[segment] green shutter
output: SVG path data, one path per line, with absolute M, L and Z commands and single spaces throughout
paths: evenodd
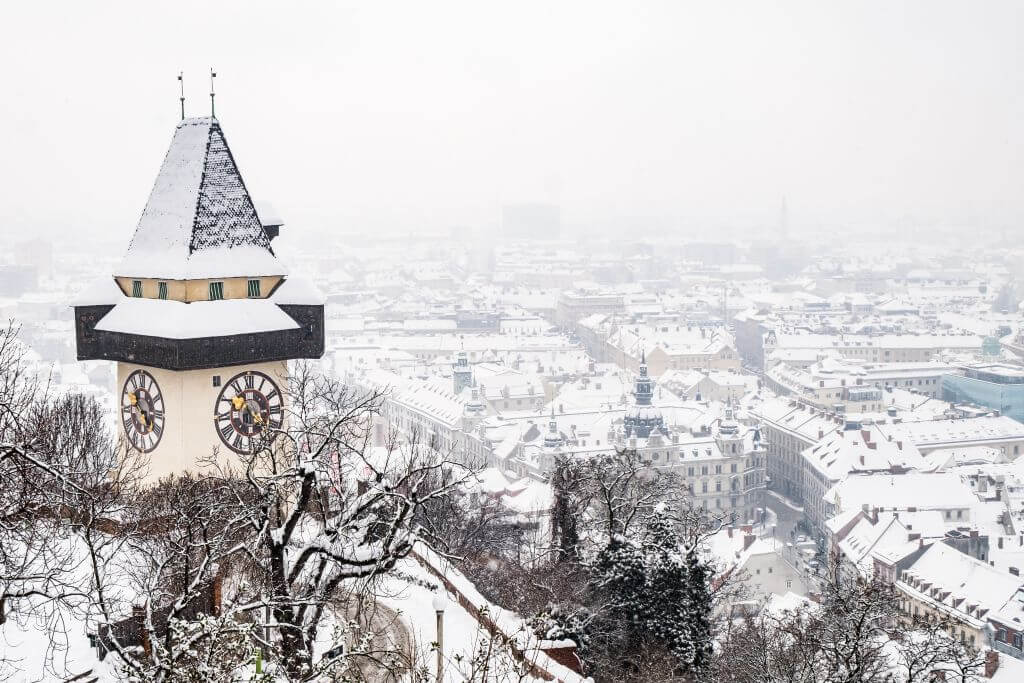
M 261 296 L 260 285 L 260 281 L 256 279 L 248 280 L 248 297 L 253 298 L 258 298 Z
M 137 280 L 133 280 L 132 285 L 132 297 L 142 297 L 142 285 L 141 281 Z
M 209 286 L 209 300 L 219 300 L 223 299 L 223 282 L 211 282 Z
M 158 299 L 167 299 L 168 293 L 167 286 L 167 282 L 158 282 Z

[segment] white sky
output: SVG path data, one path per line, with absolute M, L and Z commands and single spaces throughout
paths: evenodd
M 273 201 L 292 229 L 416 229 L 493 225 L 504 201 L 556 200 L 573 227 L 612 222 L 643 227 L 775 223 L 782 195 L 787 196 L 793 224 L 827 228 L 836 224 L 1021 226 L 1024 213 L 1024 3 L 1016 1 L 684 2 L 367 2 L 348 7 L 325 2 L 136 2 L 15 2 L 0 8 L 0 188 L 0 233 L 100 234 L 128 242 L 178 119 L 177 72 L 185 69 L 188 113 L 208 113 L 208 66 L 217 68 L 218 115 L 253 196 Z

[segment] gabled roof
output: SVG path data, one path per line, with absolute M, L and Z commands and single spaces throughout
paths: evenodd
M 125 257 L 115 270 L 117 276 L 177 279 L 192 279 L 249 276 L 285 275 L 287 269 L 276 259 L 217 119 L 208 117 L 185 119 L 179 123 Z

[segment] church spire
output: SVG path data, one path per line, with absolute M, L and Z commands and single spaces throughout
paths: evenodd
M 552 404 L 551 409 L 550 420 L 548 424 L 548 431 L 544 439 L 544 447 L 553 449 L 561 447 L 563 441 L 557 427 L 557 422 L 555 418 L 554 405 Z

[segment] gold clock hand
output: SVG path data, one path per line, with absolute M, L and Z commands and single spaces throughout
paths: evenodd
M 254 411 L 253 406 L 253 402 L 246 400 L 245 405 L 248 410 L 253 417 L 255 424 L 263 424 L 263 419 L 259 409 L 258 405 Z

